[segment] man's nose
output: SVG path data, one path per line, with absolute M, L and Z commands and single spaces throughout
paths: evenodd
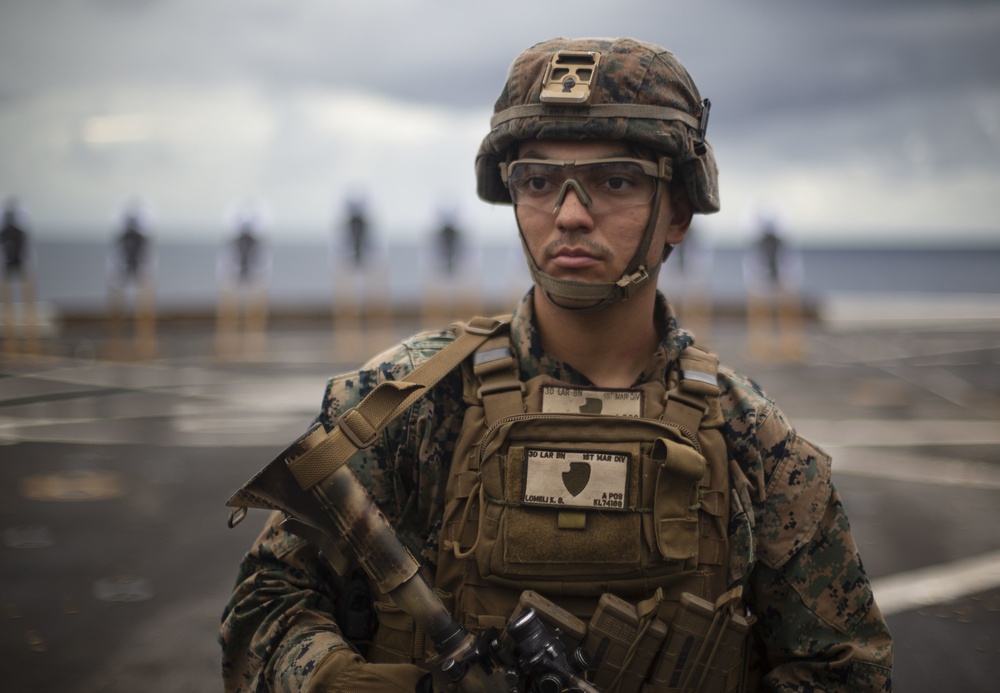
M 559 202 L 553 210 L 555 228 L 562 232 L 586 232 L 592 229 L 594 225 L 594 221 L 586 194 L 575 186 L 572 190 L 567 190 L 563 193 Z

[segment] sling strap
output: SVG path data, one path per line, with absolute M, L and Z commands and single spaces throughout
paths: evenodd
M 439 381 L 456 368 L 480 346 L 508 325 L 510 316 L 492 318 L 475 317 L 466 324 L 455 324 L 459 334 L 456 339 L 432 357 L 399 380 L 381 382 L 358 405 L 343 412 L 333 428 L 322 442 L 288 463 L 291 472 L 302 489 L 307 490 L 341 467 L 358 451 L 370 447 L 389 423 L 400 415 Z

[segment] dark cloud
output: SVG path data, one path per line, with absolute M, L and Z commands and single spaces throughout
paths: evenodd
M 807 110 L 833 103 L 856 102 L 862 104 L 910 90 L 933 90 L 957 85 L 1000 85 L 1000 3 L 971 0 L 951 2 L 922 1 L 806 3 L 796 0 L 759 0 L 753 3 L 712 1 L 678 6 L 655 0 L 617 2 L 613 14 L 604 2 L 544 3 L 516 0 L 485 16 L 478 4 L 453 2 L 289 3 L 266 0 L 202 3 L 124 0 L 42 3 L 19 0 L 5 2 L 2 53 L 21 58 L 0 71 L 0 89 L 30 84 L 39 90 L 61 85 L 114 84 L 124 82 L 223 82 L 237 79 L 252 80 L 277 90 L 289 86 L 346 87 L 387 93 L 403 99 L 471 108 L 491 103 L 512 58 L 528 44 L 555 35 L 633 35 L 666 45 L 686 63 L 705 92 L 722 97 L 747 117 L 790 108 Z
M 304 93 L 326 95 L 346 90 L 466 112 L 488 110 L 499 92 L 511 60 L 529 44 L 555 36 L 633 36 L 663 45 L 680 57 L 713 105 L 709 134 L 721 158 L 773 168 L 863 163 L 892 177 L 1000 168 L 1000 4 L 994 0 L 840 0 L 831 3 L 796 0 L 701 0 L 695 4 L 642 0 L 510 1 L 491 6 L 454 0 L 373 0 L 361 3 L 271 0 L 3 0 L 0 16 L 0 121 L 26 127 L 35 109 L 45 109 L 46 133 L 0 134 L 0 140 L 21 157 L 31 159 L 30 143 L 73 136 L 87 117 L 147 110 L 148 95 L 179 93 L 192 100 L 235 89 L 251 94 L 244 102 L 277 122 L 264 178 L 271 183 L 304 169 L 328 176 L 344 152 L 317 149 L 314 142 L 300 137 L 303 116 L 294 109 Z M 70 163 L 106 173 L 121 165 L 113 150 L 79 150 Z M 0 184 L 20 173 L 0 167 Z M 169 153 L 146 152 L 162 166 Z M 148 158 L 127 164 L 137 171 Z M 0 159 L 12 160 L 10 151 L 0 151 Z

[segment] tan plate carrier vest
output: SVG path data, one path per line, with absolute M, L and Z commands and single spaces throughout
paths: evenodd
M 641 416 L 612 416 L 590 413 L 542 413 L 542 401 L 545 388 L 582 389 L 541 375 L 522 384 L 511 346 L 507 318 L 491 319 L 490 336 L 462 363 L 466 411 L 451 465 L 433 585 L 458 622 L 473 631 L 505 625 L 525 594 L 541 595 L 586 624 L 605 599 L 615 597 L 636 605 L 663 624 L 670 624 L 682 602 L 693 597 L 715 605 L 734 600 L 727 590 L 729 491 L 728 456 L 722 435 L 716 356 L 694 345 L 682 351 L 668 389 L 660 382 L 647 383 L 634 390 L 594 391 L 641 400 Z M 556 498 L 532 496 L 526 492 L 529 474 L 545 468 L 546 458 L 574 460 L 577 467 L 591 467 L 584 459 L 602 459 L 604 467 L 626 467 L 612 474 L 623 493 L 593 500 L 594 506 L 559 505 Z M 368 657 L 372 661 L 421 661 L 425 643 L 409 616 L 381 601 L 376 604 L 380 625 Z M 713 690 L 736 690 L 731 682 Z M 667 685 L 649 690 L 681 690 Z M 468 326 L 458 325 L 460 335 Z
M 576 389 L 542 375 L 522 384 L 506 331 L 489 339 L 463 367 L 467 409 L 448 480 L 436 580 L 437 589 L 453 594 L 456 619 L 471 629 L 504 625 L 524 590 L 534 590 L 586 621 L 604 592 L 635 600 L 647 598 L 661 587 L 666 601 L 677 602 L 683 591 L 713 601 L 726 591 L 729 486 L 727 450 L 718 428 L 722 423 L 716 380 L 717 357 L 692 345 L 680 354 L 676 386 L 668 392 L 660 381 L 642 385 L 642 416 L 636 418 L 595 414 L 540 414 L 542 388 L 546 385 Z M 625 500 L 622 508 L 569 509 L 524 503 L 525 451 L 537 449 L 625 455 L 628 467 Z

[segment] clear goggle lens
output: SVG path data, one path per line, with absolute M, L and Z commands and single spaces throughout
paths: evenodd
M 523 159 L 511 162 L 506 168 L 506 180 L 513 203 L 547 213 L 556 213 L 571 188 L 583 204 L 596 215 L 626 207 L 648 204 L 653 198 L 657 178 L 665 178 L 656 163 L 640 159 L 617 158 L 583 161 L 567 161 Z

